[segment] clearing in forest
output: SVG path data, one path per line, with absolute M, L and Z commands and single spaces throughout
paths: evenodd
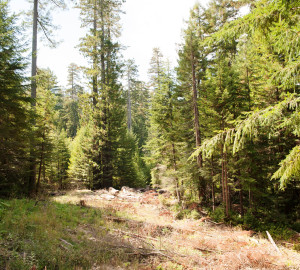
M 81 205 L 81 207 L 96 208 L 102 209 L 105 222 L 102 226 L 98 226 L 96 230 L 87 224 L 77 229 L 92 242 L 100 242 L 105 246 L 115 251 L 115 254 L 126 254 L 126 262 L 109 261 L 106 266 L 96 266 L 92 269 L 206 269 L 300 269 L 300 254 L 290 248 L 294 245 L 285 242 L 277 243 L 279 251 L 266 239 L 247 231 L 212 222 L 210 219 L 204 217 L 198 220 L 176 220 L 173 214 L 165 205 L 171 200 L 168 193 L 160 194 L 150 190 L 143 193 L 129 188 L 124 188 L 120 191 L 110 189 L 110 191 L 102 190 L 95 191 L 83 190 L 71 191 L 64 195 L 55 197 L 55 201 L 65 204 L 69 203 Z

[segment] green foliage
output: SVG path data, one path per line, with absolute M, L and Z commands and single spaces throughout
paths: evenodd
M 149 71 L 151 78 L 151 86 L 153 90 L 151 98 L 151 103 L 149 121 L 150 119 L 149 135 L 147 143 L 145 147 L 148 151 L 146 158 L 147 162 L 151 168 L 151 181 L 153 186 L 161 185 L 176 191 L 178 199 L 180 199 L 180 180 L 179 182 L 180 153 L 181 147 L 178 140 L 179 118 L 179 113 L 177 101 L 176 88 L 174 76 L 167 62 L 163 61 L 162 55 L 159 49 L 155 48 L 153 51 L 153 56 L 151 60 L 151 67 Z
M 196 210 L 194 210 L 196 209 L 192 210 L 190 214 L 190 218 L 196 220 L 201 218 L 201 217 L 200 213 Z
M 294 222 L 296 223 L 292 224 L 291 228 L 294 230 L 299 233 L 300 231 L 300 222 Z
M 88 89 L 83 89 L 79 67 L 73 63 L 68 67 L 68 88 L 63 92 L 51 70 L 40 69 L 35 79 L 37 84 L 36 111 L 30 115 L 24 76 L 24 61 L 21 56 L 23 49 L 18 39 L 18 29 L 14 23 L 14 15 L 9 17 L 6 2 L 0 1 L 0 160 L 0 195 L 16 195 L 25 190 L 34 160 L 36 169 L 36 192 L 44 188 L 60 188 L 85 186 L 95 189 L 113 186 L 119 188 L 124 185 L 139 187 L 151 182 L 153 186 L 161 186 L 175 193 L 179 202 L 183 199 L 200 202 L 203 207 L 220 206 L 210 215 L 217 221 L 225 221 L 261 231 L 267 230 L 277 238 L 290 238 L 291 231 L 287 228 L 300 217 L 299 206 L 299 178 L 300 172 L 299 55 L 299 1 L 267 0 L 252 1 L 212 0 L 206 8 L 196 4 L 192 9 L 183 34 L 183 42 L 179 49 L 178 65 L 175 75 L 158 48 L 154 48 L 149 70 L 150 78 L 149 86 L 138 80 L 138 69 L 131 59 L 126 67 L 121 61 L 118 41 L 121 0 L 99 1 L 80 0 L 78 4 L 81 13 L 82 25 L 87 31 L 81 40 L 80 49 L 90 65 L 84 69 L 89 83 Z M 39 24 L 47 34 L 52 27 L 50 13 L 55 5 L 64 6 L 64 1 L 49 2 L 40 0 Z M 16 268 L 30 268 L 26 261 L 20 259 L 17 246 L 11 256 L 16 259 L 10 264 Z M 199 218 L 197 211 L 183 210 L 179 204 L 176 209 L 178 218 Z M 27 254 L 28 261 L 36 263 L 36 255 L 47 250 L 42 246 L 40 252 L 34 249 Z M 249 14 L 239 18 L 238 9 L 249 2 L 251 8 Z M 0 201 L 0 217 L 4 217 L 10 205 Z M 50 256 L 64 256 L 52 250 L 43 262 L 50 261 Z M 127 72 L 127 88 L 121 85 L 121 77 Z M 9 237 L 5 227 L 2 232 L 4 236 Z M 20 230 L 27 236 L 27 227 Z M 58 210 L 49 209 L 49 215 Z M 126 122 L 126 100 L 128 117 Z M 73 227 L 65 220 L 65 225 Z
M 21 55 L 24 50 L 19 38 L 19 29 L 15 25 L 16 15 L 9 15 L 8 5 L 6 1 L 1 1 L 0 4 L 0 91 L 0 196 L 7 195 L 14 195 L 21 192 L 26 182 L 28 161 L 28 157 L 27 153 L 29 142 L 30 127 L 28 123 L 29 113 L 28 107 L 29 99 L 26 95 L 25 79 L 24 76 L 25 63 Z
M 293 249 L 299 252 L 300 250 L 300 244 L 294 244 Z
M 83 183 L 89 187 L 92 187 L 92 165 L 90 157 L 90 150 L 92 146 L 91 135 L 92 130 L 90 124 L 83 126 L 78 131 L 76 136 L 70 145 L 70 163 L 68 169 L 68 174 L 71 179 L 79 184 Z
M 259 110 L 252 113 L 244 120 L 237 122 L 236 127 L 225 131 L 203 142 L 202 146 L 198 150 L 193 153 L 192 157 L 197 156 L 200 151 L 204 154 L 204 157 L 210 157 L 216 152 L 221 145 L 224 145 L 224 150 L 228 145 L 232 144 L 233 154 L 244 148 L 246 143 L 259 136 L 263 128 L 265 128 L 264 132 L 270 137 L 284 127 L 284 128 L 298 136 L 299 113 L 297 111 L 298 105 L 300 98 L 296 95 L 288 95 L 285 99 L 274 106 L 270 106 L 265 109 Z M 273 174 L 273 178 L 280 178 L 282 189 L 286 185 L 287 181 L 293 179 L 293 177 L 298 177 L 299 163 L 299 147 L 295 146 L 288 156 L 280 163 L 281 167 L 277 172 Z
M 0 266 L 7 267 L 11 269 L 28 269 L 35 265 L 39 269 L 54 269 L 59 267 L 59 269 L 73 269 L 77 267 L 81 267 L 85 269 L 90 268 L 95 264 L 102 264 L 115 257 L 113 253 L 105 248 L 101 242 L 94 242 L 89 240 L 84 229 L 87 224 L 99 237 L 107 235 L 107 230 L 99 230 L 99 226 L 103 226 L 102 211 L 89 208 L 83 208 L 73 205 L 66 205 L 55 203 L 48 201 L 41 201 L 37 202 L 24 199 L 22 200 L 0 201 L 0 211 L 1 221 L 0 225 L 1 261 Z M 126 257 L 119 253 L 119 258 Z
M 215 211 L 214 211 L 209 215 L 217 222 L 223 222 L 225 218 L 225 214 L 223 213 L 225 213 L 224 208 L 223 206 L 220 206 L 216 208 Z
M 261 209 L 257 212 L 253 212 L 249 211 L 245 214 L 243 223 L 244 228 L 249 229 L 256 230 L 254 231 L 261 232 L 266 238 L 266 230 L 270 233 L 274 239 L 281 240 L 288 240 L 292 238 L 295 234 L 295 232 L 289 228 L 288 221 L 284 216 L 278 213 L 278 211 L 271 212 L 266 209 Z
M 196 220 L 201 218 L 201 217 L 200 213 L 196 210 L 182 209 L 179 208 L 176 212 L 175 215 L 175 219 L 179 220 L 186 219 L 191 219 Z
M 60 129 L 60 115 L 63 108 L 61 89 L 57 85 L 56 78 L 50 70 L 40 69 L 36 78 L 37 88 L 36 122 L 35 133 L 35 146 L 34 153 L 36 157 L 37 168 L 36 175 L 36 192 L 39 192 L 39 189 L 44 187 L 51 188 L 55 187 L 61 189 L 66 187 L 67 171 L 70 156 L 69 149 L 69 141 L 66 132 L 62 129 Z
M 280 162 L 280 168 L 276 171 L 272 177 L 273 178 L 277 179 L 279 178 L 280 180 L 281 188 L 285 188 L 287 184 L 291 179 L 300 180 L 300 146 L 298 145 L 293 148 L 289 154 L 284 160 Z
M 60 122 L 61 120 L 60 126 L 66 130 L 68 137 L 74 138 L 79 128 L 80 124 L 80 119 L 81 113 L 80 102 L 83 98 L 83 87 L 79 84 L 81 77 L 79 71 L 80 71 L 79 67 L 75 64 L 71 63 L 68 68 L 68 87 L 66 90 L 66 94 L 63 99 L 63 107 L 60 113 Z

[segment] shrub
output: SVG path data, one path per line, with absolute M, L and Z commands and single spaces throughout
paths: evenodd
M 190 216 L 191 218 L 196 220 L 201 218 L 201 217 L 200 213 L 196 210 L 195 209 L 191 211 Z
M 211 212 L 210 217 L 211 215 L 211 217 L 214 221 L 219 222 L 224 221 L 225 217 L 225 213 L 224 208 L 223 206 L 220 206 L 216 208 L 215 211 Z

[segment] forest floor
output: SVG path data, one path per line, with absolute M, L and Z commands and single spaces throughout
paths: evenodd
M 286 242 L 276 242 L 279 250 L 268 240 L 258 235 L 253 235 L 253 232 L 216 223 L 205 217 L 195 220 L 189 219 L 177 220 L 166 205 L 173 202 L 168 193 L 159 194 L 152 190 L 143 193 L 124 187 L 120 192 L 113 189 L 109 191 L 103 190 L 94 191 L 84 190 L 75 190 L 54 198 L 55 201 L 64 204 L 75 204 L 85 208 L 101 209 L 105 222 L 96 229 L 88 224 L 81 225 L 77 229 L 91 242 L 98 242 L 114 251 L 115 257 L 120 256 L 119 260 L 112 258 L 102 265 L 95 265 L 92 270 L 103 269 L 139 269 L 143 270 L 150 269 L 229 269 L 300 269 L 300 254 L 291 248 L 294 244 Z M 101 229 L 106 233 L 98 233 Z M 121 256 L 126 259 L 122 261 Z

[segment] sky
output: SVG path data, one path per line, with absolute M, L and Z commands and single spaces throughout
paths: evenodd
M 181 33 L 185 26 L 184 21 L 189 19 L 189 11 L 193 7 L 197 0 L 127 0 L 123 5 L 123 11 L 125 11 L 121 18 L 122 30 L 122 35 L 120 39 L 121 44 L 126 48 L 122 53 L 125 59 L 134 59 L 139 68 L 140 79 L 146 81 L 149 79 L 147 73 L 152 54 L 152 50 L 155 46 L 160 48 L 165 58 L 168 58 L 174 67 L 177 62 L 177 55 L 178 45 L 181 41 Z M 50 68 L 57 77 L 61 86 L 66 86 L 67 82 L 67 67 L 72 62 L 78 65 L 87 65 L 86 61 L 79 51 L 76 47 L 79 43 L 79 39 L 85 35 L 85 30 L 80 28 L 79 10 L 71 7 L 64 11 L 56 11 L 53 15 L 53 22 L 61 27 L 56 32 L 57 40 L 61 40 L 60 45 L 54 49 L 48 47 L 43 43 L 39 41 L 38 46 L 38 66 L 42 68 Z M 32 7 L 27 0 L 10 0 L 11 11 L 16 12 L 30 10 Z M 204 7 L 209 0 L 198 0 Z

